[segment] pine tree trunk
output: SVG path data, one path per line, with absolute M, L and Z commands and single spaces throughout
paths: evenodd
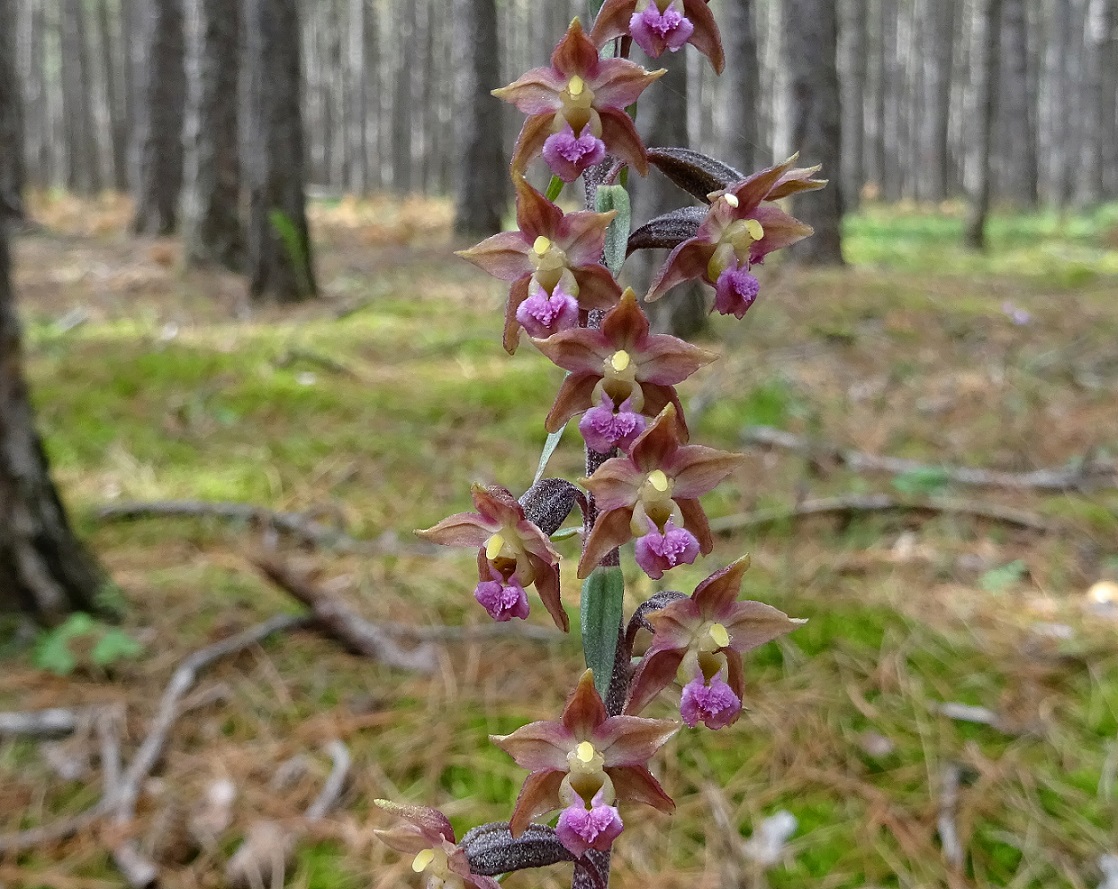
M 726 127 L 722 159 L 747 175 L 767 163 L 769 159 L 768 152 L 761 146 L 759 126 L 759 95 L 761 83 L 758 58 L 756 13 L 754 0 L 731 0 L 725 6 L 725 24 L 723 35 L 727 61 L 726 68 L 722 76 L 725 100 L 722 110 Z
M 105 579 L 100 568 L 76 538 L 69 525 L 66 513 L 50 478 L 46 457 L 35 429 L 32 410 L 23 376 L 19 326 L 12 292 L 7 224 L 0 220 L 0 612 L 22 612 L 44 622 L 51 623 L 73 610 L 92 610 L 95 596 Z M 0 93 L 0 112 L 7 106 L 7 93 Z
M 455 0 L 455 69 L 459 93 L 455 98 L 457 129 L 456 199 L 454 227 L 457 234 L 470 239 L 477 239 L 500 231 L 507 198 L 507 164 L 502 143 L 502 103 L 489 93 L 501 85 L 499 56 L 494 49 L 494 39 L 497 32 L 497 10 L 495 0 Z
M 126 104 L 122 95 L 123 78 L 119 78 L 117 61 L 120 45 L 126 41 L 116 41 L 111 17 L 109 0 L 97 0 L 97 24 L 105 91 L 104 96 L 109 128 L 113 185 L 120 193 L 128 190 L 128 165 L 127 160 L 128 126 Z
M 22 218 L 24 214 L 22 194 L 24 186 L 25 170 L 23 158 L 24 144 L 22 101 L 16 71 L 16 28 L 4 27 L 0 32 L 0 226 L 5 226 L 7 218 Z M 15 23 L 15 0 L 0 0 L 0 21 Z
M 243 267 L 244 241 L 240 212 L 240 174 L 238 128 L 238 93 L 240 24 L 238 4 L 222 0 L 187 0 L 188 69 L 189 81 L 186 113 L 183 218 L 184 253 L 187 265 L 219 264 L 236 271 Z
M 924 84 L 925 96 L 923 123 L 923 150 L 920 165 L 925 182 L 925 197 L 935 201 L 943 201 L 949 196 L 951 176 L 950 165 L 949 133 L 952 77 L 955 0 L 941 0 L 926 8 L 928 32 L 923 61 L 925 72 Z
M 847 0 L 842 6 L 843 18 L 840 24 L 840 53 L 842 97 L 842 147 L 843 167 L 841 178 L 844 206 L 848 211 L 857 207 L 865 177 L 864 157 L 865 135 L 864 114 L 867 74 L 867 0 Z
M 659 66 L 667 68 L 668 72 L 658 83 L 657 101 L 651 104 L 644 136 L 646 144 L 669 147 L 688 147 L 687 102 L 688 71 L 685 57 L 680 53 L 658 59 Z M 643 304 L 654 330 L 684 338 L 692 338 L 708 326 L 709 305 L 702 285 L 691 284 L 678 286 L 660 300 Z M 634 203 L 634 216 L 642 222 L 663 213 L 691 203 L 687 195 L 663 176 L 654 171 L 638 182 L 633 177 Z M 646 289 L 655 270 L 664 257 L 661 251 L 648 250 L 637 253 L 631 260 L 633 274 L 642 292 Z
M 1002 31 L 1002 50 L 1005 56 L 1001 79 L 1002 98 L 1001 105 L 1003 126 L 1001 143 L 1004 147 L 1003 186 L 1004 195 L 1020 208 L 1034 208 L 1038 201 L 1038 166 L 1034 107 L 1030 95 L 1028 28 L 1025 0 L 1003 0 Z
M 136 209 L 131 229 L 137 234 L 167 235 L 175 232 L 183 174 L 183 152 L 182 131 L 185 90 L 183 31 L 181 0 L 147 0 L 138 10 L 141 52 L 136 110 L 135 143 L 137 176 L 135 186 Z
M 841 114 L 838 77 L 836 67 L 837 17 L 834 3 L 829 0 L 784 0 L 784 27 L 788 42 L 786 55 L 791 76 L 792 126 L 793 149 L 799 151 L 802 164 L 824 164 L 824 172 L 833 171 L 836 176 L 841 169 Z M 798 196 L 792 200 L 793 214 L 815 229 L 814 235 L 790 249 L 790 255 L 798 262 L 817 265 L 842 264 L 841 223 L 843 210 L 841 188 L 831 187 Z
M 246 60 L 249 84 L 246 173 L 249 179 L 250 205 L 248 240 L 250 294 L 254 300 L 270 299 L 283 303 L 299 302 L 317 295 L 304 195 L 304 138 L 301 113 L 300 33 L 298 22 L 298 0 L 246 0 Z
M 997 104 L 997 90 L 1000 66 L 1000 38 L 999 27 L 1003 0 L 984 0 L 977 19 L 978 30 L 976 44 L 981 50 L 975 66 L 975 112 L 972 117 L 974 133 L 971 195 L 963 242 L 971 249 L 982 250 L 986 248 L 985 228 L 991 200 L 991 160 L 992 136 Z

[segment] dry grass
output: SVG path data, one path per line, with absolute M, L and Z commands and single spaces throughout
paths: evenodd
M 0 671 L 0 709 L 121 702 L 129 707 L 127 750 L 134 749 L 175 662 L 197 647 L 292 605 L 250 571 L 254 532 L 203 520 L 96 526 L 91 509 L 106 500 L 187 497 L 239 500 L 333 516 L 362 538 L 407 534 L 465 506 L 471 479 L 525 485 L 544 435 L 538 424 L 560 376 L 526 348 L 509 361 L 498 346 L 500 287 L 448 258 L 447 207 L 435 202 L 344 202 L 314 209 L 325 301 L 285 313 L 247 308 L 235 276 L 179 271 L 175 242 L 133 242 L 121 234 L 126 205 L 55 198 L 35 205 L 47 229 L 19 242 L 19 276 L 39 418 L 69 505 L 125 596 L 125 627 L 147 643 L 147 656 L 108 675 L 55 678 L 29 667 L 26 651 L 8 650 Z M 824 520 L 721 540 L 714 563 L 753 552 L 746 593 L 811 620 L 801 631 L 751 658 L 749 713 L 732 731 L 686 732 L 655 766 L 680 807 L 672 818 L 629 810 L 614 885 L 663 887 L 1094 886 L 1097 856 L 1112 851 L 1118 804 L 1118 623 L 1089 608 L 1083 593 L 1097 578 L 1118 575 L 1118 501 L 1113 492 L 1045 496 L 997 491 L 986 496 L 1063 521 L 1072 532 L 1048 537 L 960 519 L 873 518 L 840 525 Z M 744 424 L 771 424 L 874 452 L 1024 471 L 1118 448 L 1116 257 L 1105 216 L 1093 227 L 1046 234 L 1044 256 L 1007 264 L 1044 220 L 1003 221 L 991 260 L 956 259 L 943 216 L 871 211 L 852 223 L 853 270 L 807 274 L 768 269 L 763 299 L 743 324 L 716 323 L 724 359 L 688 384 L 684 397 L 697 441 L 736 448 Z M 201 688 L 224 683 L 229 693 L 180 724 L 159 774 L 141 801 L 138 835 L 196 805 L 212 780 L 229 777 L 238 788 L 233 827 L 187 861 L 166 852 L 166 886 L 218 886 L 223 862 L 255 818 L 295 819 L 316 794 L 329 766 L 321 745 L 340 736 L 358 764 L 345 806 L 301 844 L 289 886 L 395 888 L 411 879 L 407 864 L 372 841 L 371 799 L 386 796 L 441 805 L 461 828 L 506 816 L 522 775 L 485 737 L 555 713 L 579 668 L 579 642 L 450 642 L 438 675 L 417 679 L 351 657 L 306 633 L 275 640 L 208 673 Z M 468 555 L 359 557 L 323 552 L 302 554 L 370 619 L 472 625 Z M 800 457 L 755 452 L 747 468 L 707 501 L 713 515 L 849 491 L 891 491 L 891 479 L 818 471 Z M 92 803 L 99 792 L 96 771 L 70 782 L 51 774 L 36 744 L 0 744 L 0 832 L 40 823 Z M 93 833 L 0 865 L 0 883 L 58 887 L 116 885 L 100 836 Z M 740 845 L 761 819 L 784 807 L 801 821 L 783 864 L 760 876 Z M 958 872 L 944 865 L 936 832 L 941 773 L 953 762 L 964 774 L 956 821 L 967 859 Z M 943 700 L 992 708 L 1010 732 L 953 722 L 933 710 Z M 270 785 L 280 763 L 305 755 L 306 771 L 282 793 Z M 557 453 L 555 467 L 574 476 L 581 461 L 572 439 Z M 560 887 L 559 873 L 510 877 L 509 886 Z M 711 565 L 669 578 L 687 590 Z M 1017 326 L 1002 308 L 1007 300 L 1033 317 Z M 646 596 L 654 585 L 632 576 L 631 595 Z M 577 585 L 570 573 L 565 602 L 577 608 Z

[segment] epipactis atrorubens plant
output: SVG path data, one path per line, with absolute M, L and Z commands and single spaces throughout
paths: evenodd
M 426 875 L 426 887 L 497 887 L 496 875 L 573 861 L 575 889 L 607 889 L 612 845 L 624 831 L 619 803 L 637 803 L 669 813 L 675 805 L 648 768 L 649 759 L 680 729 L 680 722 L 641 715 L 665 689 L 680 684 L 679 718 L 687 727 L 727 728 L 739 718 L 744 690 L 742 654 L 794 629 L 798 622 L 769 605 L 737 598 L 749 558 L 741 558 L 702 581 L 690 596 L 673 591 L 656 592 L 625 621 L 620 549 L 632 541 L 636 564 L 653 579 L 712 551 L 712 533 L 699 499 L 739 468 L 742 456 L 692 443 L 675 387 L 717 356 L 672 336 L 652 333 L 635 294 L 616 282 L 627 255 L 647 247 L 671 250 L 644 298 L 655 301 L 683 282 L 699 279 L 714 288 L 713 310 L 741 318 L 758 297 L 759 284 L 751 269 L 769 254 L 812 233 L 775 203 L 790 194 L 823 187 L 817 168 L 795 168 L 793 159 L 749 176 L 701 153 L 675 147 L 645 147 L 633 123 L 634 104 L 665 71 L 649 71 L 626 58 L 634 41 L 652 59 L 691 44 L 720 72 L 724 62 L 719 30 L 705 0 L 590 0 L 597 11 L 589 34 L 575 18 L 547 64 L 493 93 L 527 115 L 510 161 L 516 192 L 516 230 L 495 235 L 459 255 L 510 285 L 504 322 L 503 347 L 514 354 L 523 331 L 539 351 L 568 373 L 543 424 L 549 432 L 533 485 L 520 498 L 499 486 L 472 488 L 474 510 L 453 515 L 419 534 L 430 542 L 476 549 L 478 576 L 473 597 L 498 622 L 529 615 L 531 586 L 558 627 L 570 629 L 561 598 L 559 556 L 551 541 L 577 505 L 582 515 L 581 626 L 587 668 L 557 719 L 532 723 L 492 741 L 528 772 L 509 821 L 481 825 L 457 839 L 448 819 L 436 809 L 378 801 L 400 824 L 377 834 L 394 849 L 413 856 L 413 870 Z M 628 194 L 621 183 L 626 167 L 645 175 L 652 165 L 697 200 L 632 230 Z M 576 417 L 585 444 L 588 475 L 578 483 L 541 476 L 565 426 Z M 586 209 L 567 213 L 554 203 L 564 185 L 583 177 Z M 553 173 L 546 195 L 531 186 L 523 174 L 539 158 Z M 642 634 L 650 637 L 639 660 L 632 657 Z M 559 811 L 555 827 L 535 820 Z

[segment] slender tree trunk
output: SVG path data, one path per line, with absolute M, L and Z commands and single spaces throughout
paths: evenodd
M 1111 19 L 1108 0 L 1087 0 L 1084 33 L 1084 75 L 1082 86 L 1082 131 L 1076 201 L 1082 207 L 1090 206 L 1102 200 L 1107 172 L 1104 166 L 1104 157 L 1109 153 L 1107 143 L 1107 105 L 1111 110 L 1111 117 L 1115 100 L 1113 89 L 1108 95 L 1106 91 L 1107 78 L 1105 69 L 1108 46 L 1114 39 L 1110 31 L 1115 26 Z
M 8 218 L 23 218 L 23 194 L 25 175 L 24 156 L 23 104 L 16 72 L 16 28 L 5 26 L 0 32 L 0 228 L 5 227 Z M 14 0 L 0 0 L 0 22 L 12 23 L 16 21 Z
M 1030 86 L 1028 25 L 1025 0 L 1003 0 L 1002 29 L 1002 50 L 1006 54 L 1001 77 L 1002 100 L 999 104 L 1002 110 L 1004 157 L 1004 193 L 1017 207 L 1028 208 L 1036 207 L 1038 200 L 1038 164 L 1034 105 L 1031 101 Z
M 403 195 L 413 190 L 412 135 L 410 120 L 414 110 L 411 106 L 411 88 L 414 75 L 412 60 L 416 18 L 416 11 L 413 3 L 392 4 L 396 24 L 395 81 L 392 97 L 392 149 L 393 189 Z
M 23 612 L 47 624 L 74 610 L 92 610 L 96 594 L 105 580 L 100 568 L 72 532 L 64 508 L 50 478 L 47 460 L 35 427 L 32 409 L 23 377 L 20 332 L 11 285 L 7 223 L 0 220 L 0 612 Z M 0 93 L 0 111 L 9 104 L 7 91 Z
M 128 190 L 128 165 L 127 161 L 128 125 L 126 106 L 122 94 L 122 79 L 119 75 L 117 60 L 120 46 L 124 41 L 116 42 L 109 0 L 97 0 L 97 26 L 99 33 L 100 61 L 104 79 L 104 98 L 108 122 L 111 153 L 112 184 L 120 193 Z
M 925 96 L 923 122 L 923 148 L 921 166 L 926 183 L 925 197 L 935 201 L 943 201 L 949 196 L 951 176 L 949 137 L 954 38 L 955 0 L 941 0 L 926 7 L 927 36 L 923 62 L 925 70 L 924 86 Z
M 183 145 L 182 136 L 185 89 L 183 26 L 181 0 L 148 0 L 140 8 L 141 73 L 135 134 L 137 162 L 137 177 L 135 190 L 136 208 L 132 228 L 135 234 L 167 235 L 175 231 L 183 174 Z
M 896 0 L 874 0 L 873 15 L 874 26 L 871 35 L 873 43 L 871 59 L 872 113 L 871 142 L 867 152 L 868 174 L 875 187 L 875 196 L 879 199 L 884 195 L 888 149 L 886 142 L 887 114 L 887 90 L 886 83 L 889 73 L 889 37 L 886 31 L 886 7 Z
M 658 82 L 659 96 L 651 106 L 647 122 L 646 143 L 659 146 L 688 147 L 687 103 L 688 99 L 688 67 L 681 53 L 659 59 L 660 66 L 668 68 L 668 73 Z M 655 330 L 684 338 L 691 338 L 707 328 L 709 311 L 707 296 L 700 285 L 692 284 L 676 287 L 665 298 L 643 305 Z M 660 174 L 654 172 L 634 185 L 634 214 L 642 221 L 690 203 L 685 193 Z M 638 253 L 632 259 L 634 274 L 642 291 L 646 289 L 655 269 L 663 258 L 662 251 L 649 250 Z
M 500 85 L 500 61 L 493 45 L 497 31 L 497 10 L 495 0 L 454 0 L 456 80 L 460 91 L 455 100 L 458 127 L 456 177 L 455 232 L 464 237 L 476 239 L 500 231 L 507 198 L 507 164 L 502 143 L 502 103 L 490 95 L 490 91 Z
M 250 193 L 250 213 L 248 236 L 250 295 L 257 300 L 270 298 L 283 303 L 301 301 L 317 295 L 305 206 L 304 181 L 304 140 L 300 101 L 301 75 L 298 0 L 247 0 L 245 26 L 247 38 L 246 56 L 249 84 L 248 154 L 246 162 Z
M 722 111 L 725 123 L 725 136 L 722 159 L 747 174 L 766 164 L 770 155 L 761 144 L 759 124 L 760 89 L 761 85 L 758 55 L 758 35 L 754 0 L 730 0 L 725 6 L 723 36 L 727 59 L 726 68 L 722 76 L 725 99 Z
M 68 163 L 67 184 L 71 189 L 84 194 L 92 194 L 101 191 L 102 179 L 95 137 L 91 84 L 92 76 L 87 39 L 84 8 L 81 0 L 66 0 L 60 9 L 61 35 L 61 62 L 63 109 L 66 136 Z
M 964 242 L 971 249 L 982 250 L 986 248 L 986 224 L 991 198 L 991 159 L 992 135 L 997 103 L 997 88 L 1000 66 L 1000 41 L 999 26 L 1002 9 L 1002 0 L 983 0 L 980 12 L 976 19 L 977 29 L 976 44 L 981 50 L 975 66 L 975 112 L 973 116 L 973 141 L 974 162 L 971 168 L 972 176 L 970 203 L 965 227 Z
M 238 271 L 243 267 L 244 240 L 240 212 L 240 176 L 238 122 L 238 93 L 240 28 L 238 4 L 222 0 L 187 0 L 188 67 L 189 79 L 186 117 L 183 218 L 185 258 L 188 265 L 219 264 Z
M 841 109 L 836 65 L 837 17 L 834 3 L 829 0 L 784 0 L 784 29 L 789 42 L 787 56 L 791 76 L 792 126 L 793 147 L 800 152 L 801 160 L 808 164 L 822 163 L 825 170 L 841 171 Z M 798 196 L 792 200 L 794 214 L 816 229 L 814 235 L 791 249 L 791 257 L 806 264 L 842 264 L 841 227 L 843 209 L 841 188 L 832 187 Z
M 367 124 L 366 120 L 368 99 L 366 69 L 367 29 L 367 0 L 349 0 L 349 12 L 347 54 L 347 71 L 349 82 L 349 111 L 347 118 L 350 160 L 348 188 L 353 194 L 365 195 L 370 189 L 368 159 Z

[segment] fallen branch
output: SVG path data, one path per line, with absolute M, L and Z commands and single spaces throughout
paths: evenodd
M 426 673 L 433 672 L 437 665 L 437 649 L 429 643 L 424 643 L 411 650 L 402 649 L 382 628 L 362 618 L 345 605 L 331 598 L 327 592 L 274 557 L 260 556 L 255 561 L 257 568 L 271 581 L 310 609 L 316 627 L 353 653 L 378 660 L 389 666 Z
M 834 444 L 817 441 L 768 426 L 747 427 L 741 436 L 746 444 L 773 447 L 806 455 L 818 463 L 835 463 L 855 471 L 884 472 L 896 475 L 911 473 L 937 474 L 945 480 L 959 485 L 1056 492 L 1079 491 L 1118 486 L 1118 466 L 1101 462 L 1087 461 L 1074 468 L 1049 468 L 1019 473 L 950 465 L 927 464 L 908 459 L 870 454 L 855 450 L 843 449 Z
M 332 769 L 319 795 L 307 809 L 304 816 L 309 823 L 320 821 L 337 805 L 344 791 L 351 764 L 351 757 L 345 744 L 335 739 L 326 746 L 332 758 Z
M 0 737 L 21 737 L 44 738 L 64 736 L 73 733 L 85 715 L 82 711 L 78 711 L 61 708 L 53 708 L 38 711 L 10 712 L 0 713 Z
M 942 769 L 939 808 L 937 818 L 937 832 L 940 838 L 943 857 L 950 868 L 955 871 L 960 870 L 964 862 L 964 851 L 958 836 L 956 824 L 960 783 L 962 775 L 960 765 L 949 761 Z
M 902 512 L 969 516 L 1025 529 L 1047 533 L 1060 532 L 1062 527 L 1035 513 L 989 502 L 962 500 L 908 500 L 882 494 L 870 495 L 847 495 L 806 500 L 794 507 L 769 509 L 737 514 L 710 520 L 711 531 L 719 533 L 752 528 L 761 528 L 790 521 L 819 516 L 832 516 L 848 519 L 867 514 L 886 512 Z
M 0 835 L 0 854 L 22 851 L 69 838 L 111 814 L 118 825 L 125 826 L 133 820 L 137 800 L 143 783 L 158 763 L 175 722 L 181 712 L 180 701 L 196 682 L 201 672 L 220 659 L 240 652 L 274 634 L 310 625 L 313 619 L 308 615 L 281 615 L 258 624 L 230 637 L 193 652 L 177 667 L 164 691 L 149 732 L 114 788 L 104 793 L 99 801 L 85 811 L 52 824 L 8 835 Z
M 247 524 L 274 532 L 288 534 L 306 545 L 372 555 L 402 553 L 424 555 L 440 552 L 440 547 L 424 544 L 402 544 L 394 540 L 365 540 L 353 537 L 339 528 L 326 525 L 307 513 L 278 511 L 252 504 L 231 502 L 218 502 L 187 500 L 168 500 L 145 502 L 125 502 L 100 505 L 94 510 L 93 517 L 101 522 L 128 521 L 161 518 L 211 518 Z

